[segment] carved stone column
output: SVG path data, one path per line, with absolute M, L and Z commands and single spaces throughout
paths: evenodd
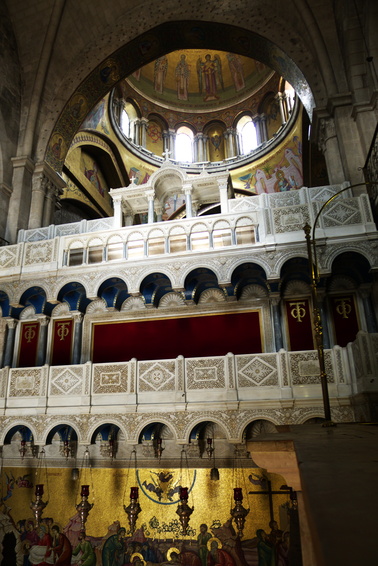
M 226 157 L 233 157 L 236 155 L 235 150 L 235 130 L 232 128 L 228 128 L 225 132 L 224 134 L 226 142 Z
M 153 190 L 149 190 L 145 193 L 148 199 L 148 223 L 150 224 L 154 222 L 154 200 L 155 194 Z
M 137 145 L 141 145 L 140 126 L 140 119 L 138 118 L 134 120 L 134 143 Z
M 227 214 L 228 212 L 228 180 L 226 179 L 220 179 L 222 180 L 218 180 L 218 184 L 220 196 L 221 213 L 223 214 Z
M 261 120 L 259 115 L 257 115 L 253 117 L 253 122 L 255 126 L 256 136 L 257 146 L 261 145 L 262 141 L 261 128 Z
M 364 311 L 367 332 L 372 333 L 378 333 L 378 327 L 371 298 L 370 286 L 362 286 L 358 289 L 358 293 L 362 300 Z
M 6 231 L 5 235 L 5 239 L 12 243 L 17 242 L 17 233 L 19 229 L 26 229 L 28 224 L 31 196 L 32 176 L 34 169 L 34 162 L 28 157 L 18 157 L 12 159 L 13 167 L 12 192 L 10 197 Z
M 114 229 L 121 228 L 123 223 L 122 202 L 122 197 L 120 196 L 115 197 L 113 196 L 114 220 L 113 227 L 116 228 Z
M 81 353 L 82 331 L 82 324 L 84 315 L 80 312 L 75 312 L 72 316 L 74 323 L 74 332 L 73 345 L 72 360 L 72 364 L 80 364 Z
M 39 336 L 38 340 L 37 359 L 36 366 L 43 366 L 46 362 L 46 354 L 47 338 L 47 334 L 48 324 L 50 320 L 47 316 L 43 315 L 38 315 L 38 319 L 40 326 Z
M 319 149 L 323 152 L 326 162 L 328 175 L 330 184 L 335 184 L 342 183 L 345 179 L 339 145 L 336 133 L 335 123 L 333 118 L 329 118 L 327 119 L 321 119 L 319 137 Z
M 3 363 L 3 367 L 13 367 L 13 357 L 15 338 L 16 329 L 18 321 L 12 318 L 6 318 L 7 330 L 7 334 L 5 348 Z
M 267 116 L 264 114 L 262 114 L 260 118 L 261 132 L 261 142 L 263 143 L 269 140 L 267 125 Z
M 35 167 L 32 182 L 32 196 L 30 208 L 28 229 L 43 227 L 53 223 L 54 213 L 59 197 L 63 190 L 66 184 L 60 175 L 58 175 L 46 162 L 40 162 Z
M 186 218 L 191 218 L 193 217 L 192 206 L 192 184 L 188 183 L 187 183 L 183 185 L 183 190 L 185 195 L 186 209 Z
M 143 117 L 140 121 L 140 145 L 145 148 L 146 148 L 147 139 L 147 135 L 148 119 L 144 118 Z
M 175 130 L 169 129 L 169 142 L 172 159 L 175 159 L 176 157 L 176 151 L 175 144 L 176 134 Z
M 279 293 L 275 293 L 270 296 L 270 301 L 273 323 L 273 327 L 275 346 L 277 352 L 283 348 L 283 338 L 281 322 L 280 303 L 280 297 Z
M 286 124 L 288 118 L 283 95 L 280 91 L 276 96 L 277 100 L 278 100 L 280 113 L 282 125 Z

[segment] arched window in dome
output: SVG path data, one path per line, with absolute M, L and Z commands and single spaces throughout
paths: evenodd
M 239 135 L 240 143 L 240 151 L 241 155 L 245 155 L 256 149 L 257 145 L 257 138 L 255 126 L 252 120 L 251 116 L 245 115 L 238 120 L 237 126 L 237 131 Z
M 126 137 L 130 137 L 130 119 L 128 114 L 125 108 L 123 108 L 121 112 L 120 121 L 120 126 L 121 130 Z
M 193 163 L 193 140 L 194 136 L 192 131 L 189 127 L 185 126 L 181 126 L 176 133 L 175 148 L 175 159 L 180 162 L 184 162 Z

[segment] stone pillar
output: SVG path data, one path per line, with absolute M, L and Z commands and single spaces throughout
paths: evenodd
M 75 364 L 80 364 L 81 354 L 82 330 L 82 324 L 84 315 L 80 311 L 72 314 L 74 325 L 73 349 L 72 354 L 72 364 L 77 365 Z
M 12 191 L 9 203 L 6 232 L 5 233 L 5 239 L 12 243 L 17 242 L 17 233 L 19 229 L 26 229 L 28 225 L 31 197 L 32 176 L 34 169 L 34 162 L 28 157 L 18 157 L 12 158 L 13 168 Z
M 122 197 L 119 195 L 115 196 L 112 196 L 113 202 L 114 213 L 114 217 L 113 228 L 117 229 L 122 227 L 123 222 L 122 201 Z
M 272 313 L 273 327 L 275 346 L 277 352 L 283 348 L 283 338 L 281 322 L 280 303 L 280 296 L 277 292 L 277 294 L 272 294 L 270 298 L 271 312 Z
M 42 171 L 38 173 L 33 175 L 32 186 L 31 206 L 30 208 L 28 229 L 38 228 L 42 226 L 43 213 L 45 196 L 46 192 L 46 188 L 48 180 Z
M 42 226 L 47 226 L 53 223 L 56 203 L 59 196 L 59 192 L 56 188 L 51 181 L 48 181 L 46 185 L 46 190 L 43 215 Z
M 6 366 L 13 367 L 13 357 L 15 338 L 16 329 L 18 321 L 12 318 L 7 318 L 6 320 L 7 328 L 7 332 L 5 348 L 3 363 L 3 367 L 8 367 Z
M 201 162 L 205 161 L 204 150 L 204 139 L 203 132 L 202 134 L 201 132 L 196 135 L 195 139 L 197 147 L 197 162 Z
M 185 195 L 186 209 L 186 218 L 191 218 L 193 217 L 192 206 L 192 184 L 188 183 L 183 185 L 183 190 Z
M 11 187 L 4 183 L 0 183 L 0 237 L 5 239 L 6 228 L 7 222 L 7 216 L 9 208 L 9 204 L 12 191 Z
M 46 162 L 39 162 L 35 167 L 32 182 L 32 195 L 30 208 L 28 229 L 31 229 L 49 225 L 53 223 L 55 210 L 58 198 L 66 184 L 61 176 L 56 173 Z
M 159 204 L 155 206 L 155 210 L 156 214 L 157 222 L 161 222 L 162 220 L 162 208 L 161 204 Z
M 269 140 L 267 125 L 267 118 L 265 114 L 262 114 L 260 118 L 261 132 L 261 142 L 263 143 Z
M 209 137 L 205 135 L 203 135 L 203 161 L 209 161 L 209 150 L 208 145 Z
M 147 139 L 147 135 L 148 119 L 144 118 L 143 117 L 140 121 L 140 145 L 144 148 L 146 148 Z
M 261 121 L 260 116 L 256 115 L 258 116 L 253 117 L 253 122 L 255 126 L 257 145 L 257 146 L 261 145 L 262 141 L 261 128 Z
M 283 96 L 281 92 L 280 92 L 276 95 L 277 101 L 278 99 L 280 113 L 282 125 L 285 125 L 287 121 L 287 117 L 286 108 L 285 108 Z
M 345 176 L 343 168 L 339 145 L 336 133 L 335 123 L 333 118 L 322 119 L 320 123 L 319 142 L 319 148 L 323 153 L 325 158 L 329 180 L 329 184 L 336 184 L 344 182 L 346 177 Z
M 145 192 L 145 193 L 148 199 L 148 223 L 150 224 L 154 222 L 154 200 L 155 194 L 153 190 L 149 190 Z
M 166 130 L 165 129 L 162 133 L 163 143 L 163 154 L 166 154 L 171 151 L 170 145 L 170 141 L 169 132 Z
M 169 143 L 172 159 L 175 159 L 176 157 L 176 151 L 175 144 L 176 134 L 175 130 L 171 129 L 169 129 Z
M 134 143 L 137 145 L 141 145 L 140 139 L 141 141 L 140 130 L 141 124 L 139 118 L 136 118 L 134 122 Z
M 44 315 L 38 316 L 39 328 L 39 335 L 38 344 L 36 366 L 43 366 L 46 362 L 46 356 L 47 336 L 48 324 L 50 319 Z
M 228 212 L 228 180 L 229 179 L 226 178 L 222 179 L 218 179 L 218 184 L 220 196 L 221 213 L 223 214 L 227 214 Z
M 377 321 L 375 316 L 373 304 L 371 298 L 370 288 L 366 287 L 360 287 L 358 290 L 359 296 L 361 297 L 363 305 L 367 332 L 372 333 L 378 333 L 378 328 Z
M 225 135 L 226 143 L 226 157 L 233 157 L 236 155 L 235 152 L 235 139 L 234 141 L 235 134 L 235 130 L 232 128 L 228 128 L 224 134 Z

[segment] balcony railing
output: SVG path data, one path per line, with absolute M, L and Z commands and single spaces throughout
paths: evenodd
M 90 362 L 79 365 L 33 367 L 29 368 L 4 368 L 0 370 L 0 404 L 5 412 L 15 409 L 33 409 L 38 412 L 68 407 L 106 407 L 112 412 L 116 407 L 154 404 L 155 410 L 164 410 L 168 403 L 178 409 L 188 404 L 199 404 L 217 408 L 224 403 L 231 407 L 235 403 L 243 403 L 247 408 L 274 400 L 290 400 L 302 403 L 321 399 L 321 388 L 319 378 L 319 366 L 316 351 L 289 352 L 282 350 L 274 353 L 236 355 L 230 354 L 220 357 L 186 358 L 180 356 L 175 359 L 144 361 L 133 359 L 127 362 L 94 364 Z M 355 342 L 344 348 L 337 346 L 325 351 L 325 358 L 331 398 L 346 398 L 353 393 L 372 389 L 371 378 L 378 373 L 378 362 L 374 354 L 378 339 L 378 335 L 360 332 Z M 361 350 L 365 361 L 361 364 Z

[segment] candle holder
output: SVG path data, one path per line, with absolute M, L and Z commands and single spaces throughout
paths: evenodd
M 192 508 L 187 504 L 188 499 L 188 487 L 180 487 L 180 501 L 177 508 L 176 512 L 179 516 L 180 523 L 181 523 L 184 535 L 186 536 L 189 523 L 190 517 L 194 509 L 194 505 Z
M 250 510 L 243 507 L 242 502 L 243 499 L 242 488 L 234 488 L 234 495 L 235 507 L 230 511 L 233 519 L 236 525 L 238 530 L 238 534 L 239 538 L 242 538 L 245 521 L 246 516 L 248 515 Z
M 37 484 L 35 490 L 35 494 L 36 498 L 35 501 L 30 502 L 30 507 L 34 514 L 35 520 L 37 527 L 41 524 L 40 523 L 43 511 L 46 506 L 48 502 L 43 502 L 42 499 L 44 488 L 43 484 Z
M 131 533 L 133 534 L 135 530 L 137 518 L 140 512 L 141 512 L 141 508 L 138 501 L 138 487 L 131 487 L 130 498 L 130 504 L 127 506 L 124 505 L 124 509 L 128 517 L 130 528 Z
M 85 525 L 88 515 L 94 504 L 88 502 L 89 492 L 89 485 L 81 485 L 81 498 L 82 498 L 80 503 L 76 505 L 76 509 L 80 516 L 81 524 L 81 530 L 85 531 Z

